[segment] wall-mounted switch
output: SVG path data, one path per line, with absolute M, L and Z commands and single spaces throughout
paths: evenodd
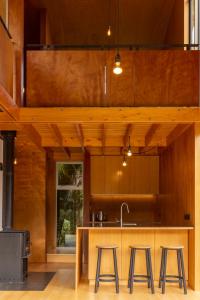
M 184 214 L 184 220 L 190 220 L 190 214 Z

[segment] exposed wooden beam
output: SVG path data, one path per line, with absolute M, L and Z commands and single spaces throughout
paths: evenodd
M 19 108 L 16 104 L 12 98 L 7 92 L 4 87 L 0 84 L 0 106 L 4 112 L 5 112 L 10 116 L 12 120 L 18 120 L 19 118 Z
M 192 125 L 190 124 L 179 124 L 170 132 L 171 133 L 167 136 L 166 141 L 167 146 L 169 145 L 181 135 Z
M 80 143 L 83 153 L 85 151 L 84 146 L 84 136 L 82 126 L 81 124 L 76 124 L 75 127 L 76 125 L 76 130 Z
M 74 108 L 70 107 L 68 108 L 20 108 L 20 114 L 19 121 L 25 123 L 75 123 L 73 124 L 82 123 L 122 123 L 126 124 L 133 123 L 187 123 L 200 122 L 200 107 L 131 107 L 133 108 L 127 107 L 114 107 L 110 108 L 100 107 L 96 108 L 92 107 L 79 107 Z
M 54 138 L 59 146 L 62 147 L 63 145 L 63 138 L 61 133 L 57 125 L 55 124 L 50 124 L 49 126 L 51 129 L 52 135 L 53 133 Z
M 23 125 L 22 129 L 26 134 L 29 139 L 36 145 L 39 150 L 43 152 L 45 151 L 43 147 L 42 146 L 42 139 L 38 132 L 37 131 L 33 126 L 34 125 L 28 124 L 24 125 Z
M 102 124 L 101 133 L 102 148 L 102 155 L 105 155 L 105 153 L 106 139 L 105 126 L 106 125 Z
M 124 147 L 126 147 L 127 146 L 129 142 L 129 138 L 131 135 L 133 129 L 133 125 L 132 124 L 128 124 L 126 130 L 123 140 Z
M 71 158 L 71 153 L 68 147 L 63 147 L 64 152 L 68 155 L 69 158 Z
M 151 142 L 156 132 L 160 127 L 162 125 L 158 124 L 152 124 L 150 127 L 150 128 L 147 133 L 145 139 L 145 145 L 148 146 Z

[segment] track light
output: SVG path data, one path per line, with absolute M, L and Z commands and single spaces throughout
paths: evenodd
M 115 62 L 114 66 L 113 71 L 114 74 L 119 75 L 121 74 L 123 70 L 121 66 L 121 58 L 119 53 L 118 51 L 115 57 Z

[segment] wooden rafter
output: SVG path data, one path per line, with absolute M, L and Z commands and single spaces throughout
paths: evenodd
M 101 133 L 102 148 L 102 155 L 105 155 L 105 151 L 106 141 L 106 137 L 105 126 L 106 125 L 102 124 Z
M 147 133 L 145 139 L 145 146 L 149 146 L 149 145 L 151 142 L 156 132 L 160 127 L 162 125 L 158 124 L 152 124 Z
M 191 124 L 178 124 L 178 126 L 177 124 L 173 130 L 172 130 L 168 136 L 167 135 L 166 142 L 167 146 L 169 145 L 175 140 L 189 128 L 190 125 L 191 127 Z
M 131 107 L 119 107 L 121 108 L 114 107 L 110 108 L 100 107 L 95 108 L 93 107 L 77 107 L 75 108 L 69 107 L 67 108 L 21 108 L 20 111 L 19 122 L 26 123 L 71 123 L 75 124 L 92 123 L 113 123 L 117 122 L 125 124 L 134 123 L 187 123 L 200 122 L 200 107 Z
M 40 151 L 45 151 L 43 147 L 42 146 L 42 139 L 40 135 L 36 129 L 35 129 L 33 125 L 29 124 L 25 124 L 27 125 L 23 125 L 22 129 L 26 134 L 29 139 L 35 144 Z
M 69 147 L 63 147 L 64 152 L 67 154 L 70 159 L 71 157 L 71 153 Z
M 52 134 L 53 134 L 54 138 L 59 146 L 62 147 L 63 145 L 63 138 L 61 133 L 57 125 L 55 124 L 51 124 L 48 126 L 50 126 Z
M 129 142 L 129 137 L 131 136 L 133 128 L 133 125 L 132 124 L 128 124 L 126 130 L 123 140 L 123 146 L 126 147 L 127 147 L 127 146 Z
M 75 125 L 76 129 L 77 135 L 79 139 L 82 150 L 84 153 L 84 138 L 83 129 L 81 124 L 77 124 Z

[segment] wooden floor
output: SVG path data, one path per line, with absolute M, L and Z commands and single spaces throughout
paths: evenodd
M 45 290 L 41 292 L 8 292 L 0 292 L 0 299 L 3 300 L 116 300 L 149 300 L 153 299 L 158 300 L 200 300 L 200 293 L 194 292 L 189 290 L 187 296 L 183 295 L 182 291 L 175 287 L 167 287 L 167 291 L 165 295 L 161 295 L 160 290 L 156 289 L 156 295 L 151 295 L 145 287 L 136 286 L 134 293 L 131 295 L 127 292 L 127 288 L 125 286 L 120 288 L 120 294 L 118 295 L 114 294 L 114 289 L 110 286 L 104 286 L 100 288 L 98 293 L 94 295 L 93 288 L 94 287 L 90 287 L 85 283 L 80 284 L 78 291 L 74 291 L 74 267 L 73 265 L 50 263 L 52 264 L 37 264 L 31 265 L 30 270 L 33 271 L 56 271 L 56 274 L 51 281 Z

